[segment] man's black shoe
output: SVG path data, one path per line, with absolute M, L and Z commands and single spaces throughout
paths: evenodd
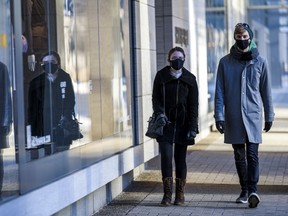
M 251 193 L 249 196 L 248 200 L 249 204 L 249 208 L 256 208 L 258 205 L 260 201 L 260 197 L 255 193 Z
M 247 203 L 248 201 L 248 192 L 246 191 L 241 191 L 240 195 L 239 196 L 236 200 L 236 203 Z

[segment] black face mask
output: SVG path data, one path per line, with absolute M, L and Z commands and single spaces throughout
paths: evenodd
M 184 60 L 178 59 L 174 59 L 176 60 L 171 60 L 170 63 L 170 65 L 173 69 L 178 70 L 182 68 L 184 64 Z
M 249 45 L 249 39 L 245 40 L 236 40 L 237 47 L 242 50 L 245 50 Z
M 57 64 L 49 63 L 47 63 L 43 65 L 42 64 L 42 68 L 46 71 L 44 72 L 54 74 L 58 69 L 59 68 Z

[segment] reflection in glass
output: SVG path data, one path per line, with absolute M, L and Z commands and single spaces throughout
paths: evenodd
M 20 155 L 26 162 L 21 171 L 21 179 L 25 181 L 21 186 L 21 190 L 28 191 L 45 183 L 58 179 L 62 176 L 92 164 L 102 159 L 132 146 L 131 97 L 129 26 L 129 0 L 89 0 L 85 1 L 79 0 L 65 0 L 61 1 L 37 0 L 42 5 L 44 10 L 39 10 L 40 17 L 45 16 L 45 30 L 47 43 L 43 42 L 43 47 L 38 47 L 40 57 L 36 56 L 37 47 L 32 46 L 36 62 L 34 71 L 30 70 L 26 57 L 30 53 L 24 53 L 23 65 L 25 105 L 26 142 L 20 144 L 25 146 L 25 155 Z M 62 124 L 62 113 L 65 117 L 67 111 L 69 117 L 73 109 L 80 124 L 80 128 L 83 138 L 65 142 L 65 135 L 57 130 Z M 29 171 L 30 167 L 40 170 L 45 167 L 46 173 L 44 174 L 37 172 L 36 176 L 30 181 Z M 49 51 L 56 51 L 59 55 L 59 59 L 52 59 L 51 55 L 48 59 L 43 59 L 43 54 Z M 57 154 L 60 141 L 68 144 L 64 150 L 68 150 Z M 61 166 L 55 166 L 51 160 L 55 158 L 62 161 Z M 61 74 L 66 76 L 67 80 L 59 79 Z M 36 17 L 31 16 L 31 23 L 35 22 Z M 33 36 L 32 43 L 38 38 Z M 68 111 L 61 109 L 66 107 Z M 26 35 L 26 28 L 23 29 Z M 65 94 L 63 102 L 63 93 Z
M 30 82 L 29 91 L 28 118 L 28 123 L 31 128 L 31 136 L 28 148 L 37 146 L 38 148 L 42 144 L 50 145 L 51 153 L 57 152 L 69 149 L 72 142 L 72 138 L 71 135 L 65 126 L 64 121 L 69 124 L 74 114 L 75 97 L 72 82 L 70 75 L 61 68 L 61 62 L 59 54 L 53 51 L 49 51 L 41 58 L 43 72 Z
M 80 128 L 84 138 L 72 141 L 70 148 L 75 148 L 96 141 L 113 138 L 123 140 L 123 146 L 132 145 L 132 140 L 130 68 L 129 23 L 128 4 L 127 0 L 116 1 L 112 0 L 89 1 L 67 0 L 51 2 L 39 0 L 39 7 L 43 6 L 44 10 L 37 10 L 42 18 L 46 13 L 45 26 L 47 28 L 48 48 L 45 43 L 42 49 L 33 48 L 33 52 L 41 51 L 41 56 L 36 58 L 35 72 L 31 73 L 25 66 L 25 79 L 29 84 L 26 91 L 27 102 L 27 152 L 36 149 L 38 156 L 34 157 L 31 155 L 30 159 L 40 158 L 56 151 L 53 146 L 56 141 L 55 129 L 59 121 L 58 104 L 53 95 L 58 87 L 52 77 L 45 74 L 45 62 L 42 58 L 45 49 L 52 50 L 60 50 L 61 62 L 61 69 L 67 72 L 71 78 L 72 88 L 75 92 L 74 109 L 76 116 L 81 123 Z M 52 63 L 48 68 L 52 69 L 54 65 Z M 56 10 L 58 14 L 57 21 L 55 16 Z M 36 18 L 32 16 L 31 23 Z
M 206 7 L 224 7 L 224 1 L 226 0 L 206 0 Z
M 271 76 L 272 84 L 272 88 L 280 88 L 284 87 L 288 85 L 288 65 L 287 61 L 288 57 L 287 49 L 288 33 L 288 1 L 286 0 L 253 1 L 251 0 L 247 2 L 249 2 L 249 6 L 255 6 L 249 8 L 248 13 L 248 18 L 250 25 L 252 29 L 255 33 L 255 41 L 257 44 L 259 52 L 268 60 L 268 66 L 270 67 L 270 71 L 273 71 L 273 76 Z
M 207 79 L 208 77 L 208 96 L 209 94 L 208 103 L 208 111 L 210 112 L 214 110 L 213 104 L 214 104 L 215 81 L 216 77 L 218 63 L 220 59 L 227 53 L 226 29 L 225 22 L 225 17 L 224 12 L 216 12 L 210 11 L 206 13 L 207 38 L 207 58 L 208 74 Z
M 18 181 L 18 165 L 16 162 L 15 148 L 14 133 L 13 120 L 12 115 L 13 111 L 12 102 L 12 93 L 13 67 L 14 63 L 12 41 L 13 36 L 12 32 L 13 26 L 11 24 L 10 1 L 0 1 L 0 202 L 4 201 L 13 196 L 18 195 L 19 186 Z M 23 39 L 23 47 L 25 50 L 25 42 Z
M 128 1 L 103 1 L 90 1 L 86 2 L 78 1 L 65 1 L 64 6 L 64 37 L 68 39 L 65 41 L 65 65 L 69 70 L 75 87 L 77 112 L 79 115 L 79 120 L 82 124 L 81 127 L 84 137 L 80 142 L 73 143 L 72 148 L 93 141 L 114 137 L 118 139 L 120 137 L 130 137 L 129 145 L 131 145 L 131 115 L 130 111 L 131 107 L 130 67 L 130 59 Z M 74 15 L 77 14 L 77 19 Z

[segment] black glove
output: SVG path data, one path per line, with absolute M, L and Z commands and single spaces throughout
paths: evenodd
M 271 129 L 272 125 L 272 122 L 265 122 L 265 125 L 263 130 L 266 132 L 267 132 Z
M 225 130 L 224 121 L 216 121 L 216 127 L 218 131 L 222 134 L 223 134 Z
M 189 141 L 193 141 L 195 138 L 197 134 L 194 130 L 189 130 L 187 134 L 187 140 Z
M 158 114 L 156 118 L 157 125 L 161 126 L 165 126 L 168 121 L 167 117 L 163 114 Z

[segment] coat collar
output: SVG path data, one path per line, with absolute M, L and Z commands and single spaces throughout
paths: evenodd
M 171 81 L 176 80 L 176 78 L 171 75 L 170 72 L 170 66 L 166 66 L 160 71 L 161 75 L 161 82 L 163 83 L 167 83 Z M 192 85 L 193 77 L 191 73 L 185 68 L 183 66 L 182 70 L 182 74 L 178 79 L 183 82 L 188 83 L 186 84 Z

